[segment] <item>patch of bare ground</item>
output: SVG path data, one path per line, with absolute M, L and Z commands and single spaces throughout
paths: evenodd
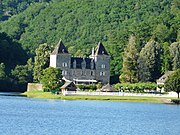
M 163 103 L 168 104 L 172 104 L 171 99 L 161 98 L 163 99 L 160 99 Z

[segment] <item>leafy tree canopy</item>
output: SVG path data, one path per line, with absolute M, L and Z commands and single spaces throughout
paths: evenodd
M 4 63 L 0 63 L 0 80 L 3 79 L 5 79 L 6 75 L 5 71 L 5 67 Z
M 48 68 L 47 68 L 43 70 L 43 74 L 40 81 L 43 85 L 44 92 L 45 91 L 52 91 L 50 92 L 55 91 L 59 91 L 61 86 L 62 86 L 64 82 L 63 83 L 62 76 L 60 68 L 56 68 L 50 67 Z
M 43 70 L 48 67 L 49 67 L 50 57 L 51 47 L 47 44 L 42 44 L 36 49 L 35 53 L 36 52 L 35 60 L 34 65 L 34 81 L 39 82 L 43 73 Z
M 27 59 L 27 55 L 25 51 L 22 48 L 21 44 L 18 43 L 14 41 L 5 33 L 0 33 L 0 63 L 4 63 L 6 67 L 6 71 L 7 71 L 11 72 L 9 71 L 17 65 L 24 64 L 25 64 Z
M 30 4 L 37 2 L 48 2 L 51 0 L 1 0 L 0 3 L 0 21 L 2 21 L 6 20 L 12 16 L 18 13 L 24 11 L 29 5 L 30 7 Z
M 30 59 L 28 60 L 26 65 L 17 65 L 13 71 L 12 69 L 12 76 L 13 80 L 15 83 L 16 84 L 26 84 L 26 86 L 28 82 L 32 82 L 33 80 L 33 66 L 32 59 Z
M 165 83 L 165 91 L 170 92 L 168 91 L 173 91 L 177 93 L 178 94 L 178 98 L 179 98 L 180 88 L 180 68 L 178 69 L 173 73 L 169 76 Z

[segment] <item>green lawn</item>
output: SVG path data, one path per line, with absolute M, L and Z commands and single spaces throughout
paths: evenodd
M 86 95 L 70 96 L 56 95 L 49 92 L 35 91 L 29 91 L 31 92 L 27 92 L 23 93 L 23 95 L 27 95 L 28 97 L 35 98 L 42 98 L 53 99 L 70 100 L 102 100 L 113 101 L 130 102 L 144 102 L 161 103 L 166 103 L 166 100 L 170 98 L 153 97 L 147 97 L 143 96 L 145 97 L 131 96 L 88 96 Z

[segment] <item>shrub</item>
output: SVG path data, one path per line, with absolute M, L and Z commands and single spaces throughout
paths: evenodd
M 98 87 L 94 84 L 87 85 L 83 84 L 79 84 L 81 85 L 76 85 L 79 89 L 84 91 L 85 90 L 96 90 L 97 88 Z
M 125 91 L 130 92 L 139 92 L 137 93 L 141 92 L 141 93 L 146 91 L 144 90 L 155 90 L 157 86 L 155 83 L 148 82 L 150 83 L 132 83 L 134 84 L 126 83 L 118 83 L 114 85 L 116 86 L 114 86 L 116 89 Z

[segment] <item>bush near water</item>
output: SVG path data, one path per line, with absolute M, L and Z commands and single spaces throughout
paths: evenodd
M 135 84 L 127 83 L 118 83 L 113 86 L 118 90 L 121 90 L 127 92 L 133 92 L 142 93 L 146 91 L 151 91 L 156 90 L 157 86 L 157 85 L 158 84 L 154 83 L 148 82 L 150 83 L 133 83 Z

